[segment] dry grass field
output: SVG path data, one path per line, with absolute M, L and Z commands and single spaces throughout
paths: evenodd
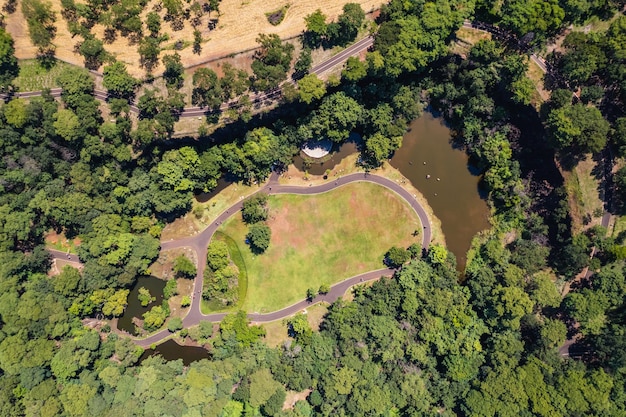
M 210 30 L 208 25 L 211 18 L 218 17 L 215 13 L 203 15 L 199 28 L 204 41 L 200 55 L 193 54 L 191 44 L 193 40 L 193 29 L 190 23 L 186 20 L 183 30 L 173 31 L 169 23 L 163 20 L 161 32 L 169 34 L 169 40 L 163 43 L 162 47 L 171 49 L 177 41 L 183 41 L 186 46 L 179 52 L 185 67 L 195 66 L 208 61 L 235 54 L 256 47 L 256 39 L 259 33 L 274 33 L 285 39 L 299 35 L 304 29 L 304 17 L 319 8 L 326 14 L 329 20 L 334 19 L 341 13 L 343 5 L 349 1 L 317 0 L 286 0 L 282 3 L 268 0 L 222 0 L 220 7 L 221 16 L 215 30 Z M 53 42 L 56 46 L 56 55 L 60 60 L 82 66 L 84 61 L 82 57 L 74 52 L 74 47 L 82 38 L 78 37 L 72 38 L 67 28 L 67 22 L 61 17 L 61 0 L 49 0 L 56 15 L 57 34 Z M 25 19 L 19 7 L 14 13 L 5 16 L 6 27 L 15 40 L 16 55 L 20 59 L 36 58 L 37 49 L 31 44 Z M 105 49 L 119 60 L 127 64 L 131 73 L 136 76 L 143 76 L 144 70 L 139 67 L 139 56 L 136 45 L 130 45 L 128 39 L 118 36 L 113 43 L 105 45 Z M 287 4 L 289 5 L 284 20 L 276 26 L 272 26 L 267 20 L 266 13 L 270 13 Z M 369 12 L 378 8 L 383 4 L 383 0 L 350 0 L 360 4 L 365 11 Z M 150 0 L 141 15 L 145 23 L 145 16 L 161 1 Z M 104 26 L 97 24 L 92 28 L 92 32 L 98 39 L 103 39 Z M 152 72 L 159 75 L 162 71 L 162 67 L 156 67 Z M 160 56 L 173 52 L 164 50 Z M 163 17 L 165 9 L 158 13 Z

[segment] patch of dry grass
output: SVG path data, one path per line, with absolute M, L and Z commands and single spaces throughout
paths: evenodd
M 527 71 L 526 76 L 532 81 L 535 86 L 535 93 L 531 100 L 531 104 L 537 109 L 544 102 L 550 99 L 550 92 L 545 89 L 544 82 L 544 73 L 539 66 L 533 60 L 529 60 L 528 70 Z
M 283 319 L 268 323 L 263 323 L 262 326 L 265 330 L 266 334 L 263 339 L 264 343 L 271 347 L 277 347 L 283 345 L 283 343 L 289 339 L 287 331 L 287 319 Z M 328 311 L 328 305 L 324 303 L 319 303 L 309 307 L 305 310 L 306 314 L 307 320 L 313 331 L 318 332 L 324 317 Z
M 576 233 L 601 223 L 603 208 L 603 202 L 600 195 L 602 184 L 593 172 L 601 169 L 593 159 L 592 155 L 587 155 L 586 159 L 578 163 L 576 167 L 571 171 L 563 171 L 570 209 L 573 231 Z
M 184 47 L 179 53 L 185 66 L 189 67 L 257 47 L 256 38 L 260 33 L 277 34 L 283 39 L 291 38 L 300 34 L 305 28 L 304 17 L 319 8 L 328 16 L 329 21 L 335 19 L 342 11 L 343 5 L 349 1 L 338 2 L 331 0 L 302 0 L 291 3 L 283 21 L 275 27 L 269 23 L 266 14 L 275 10 L 277 6 L 275 2 L 268 0 L 223 0 L 220 4 L 220 12 L 219 21 L 215 29 L 209 30 L 209 20 L 218 16 L 214 13 L 209 16 L 205 13 L 198 28 L 201 32 L 203 38 L 202 51 L 199 55 L 193 53 L 191 46 Z M 49 0 L 57 17 L 56 27 L 57 33 L 53 42 L 56 46 L 56 56 L 63 61 L 82 66 L 84 62 L 83 57 L 73 52 L 75 44 L 80 41 L 80 37 L 72 38 L 67 28 L 67 22 L 61 16 L 61 0 Z M 19 6 L 15 13 L 5 16 L 6 28 L 15 40 L 16 55 L 21 59 L 36 57 L 37 50 L 31 43 L 24 17 Z M 129 72 L 135 76 L 144 76 L 144 70 L 139 67 L 138 44 L 131 45 L 127 38 L 118 36 L 116 40 L 104 48 L 117 59 L 129 65 Z M 174 32 L 168 22 L 162 21 L 161 33 L 166 33 L 170 39 L 161 46 L 166 48 L 181 40 L 187 46 L 193 39 L 193 28 L 187 20 L 183 29 Z M 380 0 L 351 0 L 360 4 L 366 12 L 379 8 L 384 2 Z M 140 17 L 145 23 L 145 17 L 161 1 L 149 0 Z M 99 39 L 103 39 L 104 27 L 97 23 L 90 31 Z M 153 69 L 154 74 L 160 74 L 164 68 L 160 65 Z M 164 9 L 159 12 L 162 18 L 165 13 Z M 172 52 L 164 51 L 160 56 Z

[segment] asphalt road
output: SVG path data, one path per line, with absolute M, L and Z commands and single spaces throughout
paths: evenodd
M 325 61 L 312 68 L 309 73 L 319 75 L 338 65 L 343 64 L 349 57 L 357 55 L 366 50 L 373 45 L 373 37 L 369 36 L 357 42 Z M 267 92 L 251 93 L 249 97 L 252 104 L 260 103 L 280 96 L 281 92 L 280 88 Z M 180 114 L 180 118 L 197 117 L 202 117 L 214 112 L 214 110 L 200 107 L 186 107 Z M 43 91 L 31 91 L 27 92 L 18 92 L 14 94 L 15 97 L 24 98 L 36 97 L 41 95 Z M 109 94 L 105 91 L 96 89 L 93 96 L 98 100 L 105 101 L 109 98 Z M 240 106 L 237 102 L 228 102 L 222 104 L 219 110 L 222 111 Z M 55 88 L 50 90 L 53 97 L 60 97 L 62 92 L 62 88 Z M 130 104 L 130 110 L 135 113 L 139 113 L 139 109 L 136 100 Z M 5 99 L 8 95 L 0 93 L 0 99 Z M 289 80 L 283 83 L 295 83 Z
M 271 194 L 286 194 L 313 195 L 327 192 L 351 183 L 360 182 L 367 182 L 377 184 L 394 192 L 406 201 L 417 214 L 423 226 L 422 241 L 422 248 L 427 249 L 432 238 L 431 227 L 427 214 L 423 208 L 412 195 L 396 182 L 380 176 L 364 173 L 356 173 L 347 175 L 316 186 L 301 186 L 279 185 L 278 180 L 278 175 L 273 173 L 268 184 L 256 191 Z M 191 327 L 203 320 L 215 322 L 221 321 L 226 314 L 222 313 L 203 315 L 200 310 L 204 273 L 206 265 L 207 247 L 214 233 L 223 222 L 240 211 L 244 201 L 239 201 L 220 214 L 214 222 L 198 234 L 187 238 L 161 242 L 161 250 L 166 250 L 183 247 L 189 247 L 196 251 L 198 261 L 197 274 L 194 280 L 192 303 L 189 313 L 183 320 L 184 327 Z M 252 313 L 247 315 L 251 321 L 260 323 L 273 321 L 290 316 L 311 305 L 320 302 L 332 303 L 342 296 L 351 287 L 362 282 L 378 279 L 382 276 L 392 276 L 395 270 L 388 268 L 383 268 L 350 277 L 332 286 L 328 294 L 318 295 L 314 300 L 303 300 L 283 309 L 265 314 Z M 133 339 L 136 343 L 144 348 L 161 341 L 170 335 L 169 330 L 162 330 L 144 339 Z M 49 250 L 53 258 L 71 260 L 75 262 L 80 262 L 77 256 L 54 250 Z

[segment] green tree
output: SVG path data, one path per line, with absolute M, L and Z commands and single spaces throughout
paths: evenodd
M 168 87 L 173 88 L 179 89 L 182 85 L 183 81 L 183 74 L 184 68 L 180 56 L 177 52 L 172 55 L 167 55 L 163 56 L 162 60 L 165 67 L 165 70 L 163 75 L 166 81 Z
M 177 280 L 175 279 L 171 279 L 167 281 L 163 291 L 163 296 L 166 300 L 178 294 Z
M 248 224 L 252 224 L 263 221 L 267 220 L 268 216 L 267 202 L 268 198 L 267 194 L 263 193 L 258 193 L 245 200 L 242 205 L 242 217 L 244 222 Z
M 182 329 L 183 327 L 182 319 L 179 317 L 175 317 L 170 319 L 167 326 L 169 331 L 173 333 Z
M 250 225 L 248 234 L 246 236 L 252 251 L 258 254 L 263 253 L 269 247 L 271 236 L 271 229 L 266 224 L 260 223 L 257 223 Z
M 250 404 L 254 407 L 259 407 L 268 401 L 269 399 L 277 390 L 282 389 L 282 386 L 276 381 L 274 379 L 269 369 L 265 368 L 261 368 L 249 376 L 250 382 Z
M 400 147 L 402 143 L 402 136 L 398 136 L 389 138 L 378 132 L 367 138 L 365 144 L 365 150 L 367 159 L 373 166 L 378 166 L 392 155 L 394 151 Z
M 298 91 L 299 97 L 301 101 L 307 104 L 311 104 L 313 101 L 321 99 L 325 95 L 326 91 L 326 87 L 325 82 L 321 80 L 314 74 L 310 74 L 305 76 L 298 81 Z
M 327 294 L 329 291 L 330 293 L 330 285 L 326 283 L 320 285 L 319 292 L 321 294 Z
M 350 57 L 346 62 L 345 68 L 342 72 L 342 78 L 343 78 L 351 82 L 356 82 L 364 78 L 367 74 L 368 67 L 366 62 L 361 61 L 359 58 L 354 57 Z
M 134 97 L 136 88 L 138 87 L 140 83 L 128 73 L 126 66 L 123 62 L 118 61 L 104 68 L 103 75 L 103 86 L 109 90 L 113 95 L 130 100 Z
M 585 106 L 580 103 L 573 105 L 568 105 L 551 111 L 548 117 L 547 126 L 552 142 L 559 149 L 565 149 L 571 146 L 576 153 L 598 152 L 605 146 L 610 126 L 597 108 Z
M 193 43 L 193 53 L 196 54 L 200 54 L 202 50 L 202 41 L 203 41 L 201 32 L 199 30 L 195 29 L 193 33 L 194 38 Z
M 260 44 L 260 48 L 255 52 L 254 59 L 251 65 L 255 78 L 254 83 L 255 89 L 263 91 L 278 87 L 280 83 L 286 79 L 291 62 L 294 48 L 293 44 L 285 42 L 284 44 L 276 34 L 260 34 L 256 41 Z
M 216 271 L 225 268 L 230 263 L 229 256 L 228 245 L 224 241 L 218 240 L 213 240 L 209 245 L 207 251 L 207 259 L 208 265 L 211 270 Z
M 184 255 L 179 255 L 175 260 L 173 269 L 174 273 L 177 277 L 190 278 L 194 278 L 197 272 L 196 267 L 192 261 L 188 257 Z
M 143 314 L 144 323 L 143 326 L 146 331 L 151 332 L 156 330 L 160 328 L 164 323 L 169 313 L 161 306 L 155 306 L 149 311 Z
M 396 268 L 400 267 L 404 264 L 410 259 L 411 255 L 408 250 L 394 246 L 388 250 L 388 251 L 385 255 L 385 260 L 387 265 L 391 267 Z
M 193 75 L 193 79 L 192 104 L 202 107 L 208 107 L 215 110 L 219 108 L 222 103 L 222 89 L 216 73 L 212 70 L 208 68 L 198 68 Z
M 15 51 L 13 38 L 11 36 L 4 28 L 0 28 L 0 91 L 7 91 L 10 87 L 12 82 L 19 74 L 19 69 L 17 59 L 15 56 Z
M 56 113 L 55 117 L 55 121 L 53 124 L 56 133 L 64 139 L 69 142 L 73 142 L 79 138 L 79 132 L 80 122 L 78 117 L 72 110 L 66 109 L 61 109 Z
M 2 109 L 7 122 L 7 123 L 15 128 L 20 129 L 25 125 L 28 119 L 28 109 L 26 103 L 23 99 L 16 98 L 8 102 Z
M 85 61 L 85 67 L 92 70 L 96 70 L 101 66 L 105 59 L 107 59 L 108 55 L 101 40 L 97 39 L 92 36 L 88 36 L 80 45 L 79 50 L 80 54 L 84 57 Z
M 149 12 L 146 16 L 146 25 L 152 36 L 157 36 L 161 28 L 161 19 L 158 13 L 151 11 L 153 12 Z
M 142 306 L 148 306 L 151 302 L 156 300 L 156 297 L 153 297 L 148 289 L 144 287 L 140 287 L 138 291 L 138 298 Z
M 317 111 L 314 112 L 308 126 L 313 135 L 318 139 L 326 137 L 337 143 L 341 142 L 348 138 L 351 131 L 356 128 L 364 113 L 363 107 L 355 100 L 342 92 L 337 92 L 325 98 Z M 311 139 L 311 137 L 305 139 Z
M 348 3 L 343 6 L 343 13 L 338 18 L 338 33 L 334 34 L 334 38 L 333 41 L 341 45 L 345 45 L 352 41 L 356 38 L 358 31 L 362 25 L 365 18 L 365 13 L 359 3 Z
M 319 8 L 316 11 L 310 14 L 305 17 L 306 29 L 304 36 L 304 41 L 308 48 L 316 48 L 322 43 L 327 33 L 326 17 Z

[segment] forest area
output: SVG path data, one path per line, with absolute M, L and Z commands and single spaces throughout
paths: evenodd
M 626 157 L 626 20 L 623 1 L 605 0 L 481 0 L 389 1 L 377 17 L 374 45 L 363 60 L 349 59 L 339 78 L 326 84 L 309 71 L 311 50 L 353 42 L 366 16 L 358 4 L 347 4 L 336 21 L 328 22 L 322 10 L 307 16 L 301 55 L 295 58 L 293 46 L 274 35 L 258 34 L 260 48 L 249 73 L 227 66 L 221 75 L 204 67 L 193 74 L 192 104 L 219 112 L 223 101 L 239 101 L 242 105 L 223 112 L 229 121 L 199 133 L 200 139 L 172 140 L 173 126 L 185 103 L 180 90 L 184 71 L 179 57 L 164 58 L 167 93 L 147 90 L 137 99 L 138 119 L 130 116 L 140 84 L 118 60 L 104 67 L 103 86 L 108 90 L 110 115 L 103 115 L 94 94 L 95 83 L 87 70 L 75 67 L 62 72 L 57 81 L 64 91 L 58 101 L 48 91 L 36 99 L 11 98 L 19 68 L 11 35 L 0 27 L 0 85 L 6 97 L 0 116 L 0 416 L 471 416 L 622 416 L 626 414 L 626 249 L 623 236 L 609 237 L 601 225 L 574 234 L 562 180 L 553 161 L 574 165 L 586 155 L 609 148 L 617 159 Z M 120 316 L 126 307 L 128 290 L 159 256 L 161 232 L 166 224 L 190 211 L 193 194 L 212 190 L 226 176 L 248 183 L 265 181 L 275 167 L 286 167 L 304 142 L 321 136 L 342 144 L 353 131 L 362 135 L 361 162 L 364 168 L 375 168 L 398 149 L 408 125 L 428 106 L 442 115 L 482 174 L 492 215 L 492 229 L 475 237 L 462 278 L 456 268 L 455 255 L 440 246 L 402 256 L 395 277 L 354 289 L 354 301 L 333 303 L 318 332 L 312 330 L 302 313 L 289 319 L 289 341 L 276 349 L 262 343 L 263 328 L 249 324 L 244 312 L 227 315 L 215 333 L 208 323 L 184 330 L 179 319 L 169 327 L 209 346 L 210 359 L 189 364 L 152 357 L 139 362 L 143 349 L 105 327 L 100 333 L 83 325 L 82 319 Z M 538 51 L 570 25 L 581 25 L 593 18 L 610 21 L 604 31 L 570 31 L 561 48 L 547 55 L 549 99 L 538 110 L 529 104 L 535 87 L 526 76 L 530 53 Z M 84 269 L 64 268 L 58 276 L 48 277 L 51 262 L 43 237 L 51 230 L 80 240 L 77 252 Z M 492 24 L 508 34 L 474 44 L 465 57 L 450 52 L 450 41 L 466 19 Z M 41 37 L 43 53 L 51 40 L 43 1 L 24 0 L 20 7 L 32 6 L 31 34 Z M 276 109 L 254 114 L 247 94 L 284 88 Z M 615 173 L 612 210 L 622 214 L 626 195 L 626 166 Z M 575 339 L 577 357 L 563 357 L 558 348 Z M 180 259 L 177 272 L 193 277 L 193 264 Z M 69 0 L 63 5 L 87 20 L 82 5 Z M 293 406 L 283 406 L 293 393 L 303 394 Z M 159 308 L 161 326 L 169 312 L 165 304 Z M 573 281 L 586 266 L 590 278 Z M 101 10 L 129 4 L 100 3 Z M 571 285 L 564 297 L 557 285 Z M 295 74 L 296 86 L 284 81 Z

